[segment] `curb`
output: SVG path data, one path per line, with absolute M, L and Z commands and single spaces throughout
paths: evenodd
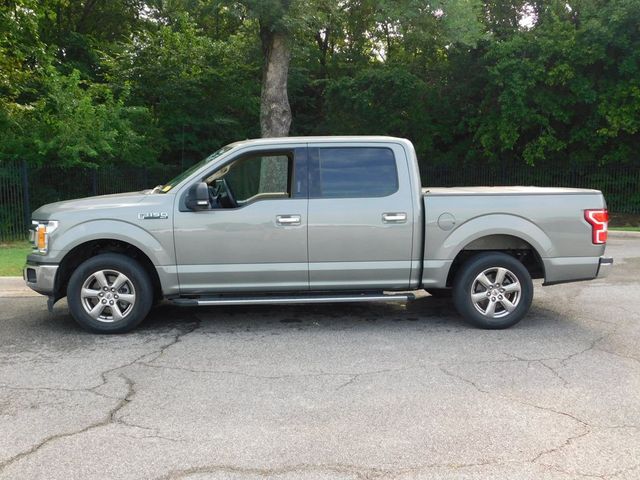
M 608 230 L 608 236 L 612 238 L 629 238 L 640 239 L 640 232 L 629 231 L 613 230 Z
M 40 296 L 40 295 L 26 286 L 23 277 L 0 277 L 0 298 L 21 297 L 29 297 Z

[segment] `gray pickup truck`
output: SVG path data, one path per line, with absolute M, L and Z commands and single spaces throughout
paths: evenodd
M 66 295 L 71 314 L 84 327 L 95 332 L 124 332 L 141 323 L 154 304 L 164 299 L 186 306 L 394 301 L 413 300 L 413 291 L 423 289 L 435 296 L 451 296 L 456 309 L 468 322 L 483 328 L 506 328 L 520 321 L 530 308 L 533 295 L 532 279 L 541 278 L 546 285 L 604 277 L 613 261 L 603 256 L 607 237 L 608 213 L 603 195 L 597 190 L 524 187 L 422 188 L 415 151 L 409 140 L 386 137 L 303 137 L 247 140 L 224 147 L 164 185 L 140 192 L 101 196 L 49 204 L 34 211 L 31 234 L 35 250 L 28 256 L 24 276 L 27 286 L 49 297 L 49 307 Z

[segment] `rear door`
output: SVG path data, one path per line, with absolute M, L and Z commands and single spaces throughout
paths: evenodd
M 409 287 L 414 221 L 413 204 L 406 153 L 400 144 L 325 144 L 309 144 L 309 194 L 308 228 L 309 280 L 311 290 L 358 290 L 405 289 Z

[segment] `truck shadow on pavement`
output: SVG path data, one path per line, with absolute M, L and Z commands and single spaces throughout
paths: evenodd
M 225 332 L 240 331 L 266 332 L 271 330 L 321 328 L 347 330 L 360 329 L 367 330 L 393 327 L 398 328 L 403 324 L 410 324 L 421 330 L 445 329 L 450 330 L 478 330 L 465 323 L 455 310 L 451 300 L 427 296 L 408 303 L 352 303 L 296 305 L 262 305 L 202 307 L 183 307 L 165 303 L 153 308 L 147 319 L 128 335 L 139 333 L 150 334 L 156 333 L 161 334 L 171 329 L 180 328 L 196 323 L 201 328 L 213 329 L 223 328 Z M 44 313 L 45 321 L 39 327 L 59 332 L 78 333 L 83 332 L 70 315 L 65 301 L 61 301 L 56 307 L 52 316 Z M 531 311 L 514 329 L 539 328 L 541 324 L 558 323 L 566 319 L 560 313 L 535 306 L 535 301 Z

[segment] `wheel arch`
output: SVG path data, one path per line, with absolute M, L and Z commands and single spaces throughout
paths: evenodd
M 527 266 L 533 278 L 544 278 L 545 274 L 544 265 L 541 259 L 555 256 L 555 246 L 547 234 L 531 220 L 512 214 L 497 213 L 479 216 L 465 222 L 452 231 L 437 249 L 431 253 L 431 258 L 453 259 L 446 276 L 446 285 L 450 287 L 460 265 L 470 257 L 484 251 L 502 251 L 517 257 Z
M 448 287 L 452 286 L 456 275 L 462 265 L 472 258 L 480 254 L 485 253 L 498 252 L 505 253 L 519 260 L 525 267 L 529 273 L 532 279 L 541 278 L 545 278 L 545 268 L 541 257 L 537 249 L 532 245 L 521 237 L 509 234 L 491 234 L 474 239 L 460 249 L 454 258 L 447 275 L 446 285 Z
M 158 272 L 153 263 L 147 254 L 135 245 L 118 239 L 110 238 L 102 238 L 86 241 L 77 245 L 68 251 L 61 261 L 56 276 L 54 287 L 54 299 L 55 301 L 66 296 L 66 292 L 70 277 L 78 266 L 88 259 L 103 253 L 118 253 L 126 256 L 138 262 L 147 273 L 152 283 L 154 294 L 154 301 L 160 300 L 163 296 L 162 286 Z

